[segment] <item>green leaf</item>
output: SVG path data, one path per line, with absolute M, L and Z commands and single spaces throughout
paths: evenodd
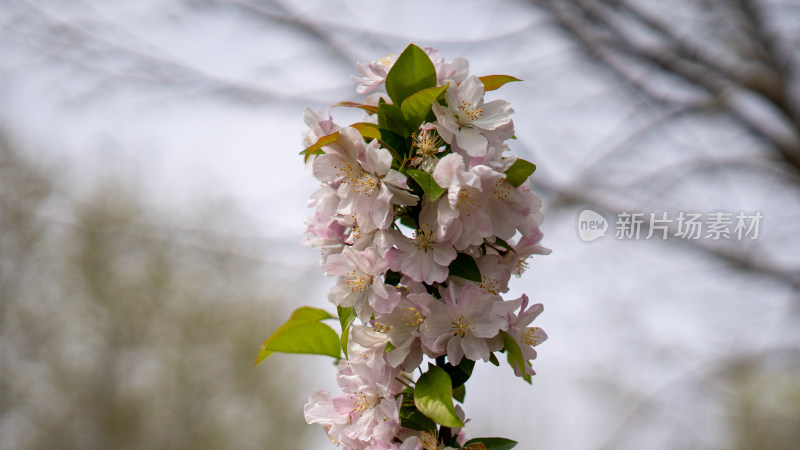
M 440 367 L 430 366 L 428 371 L 419 377 L 416 383 L 414 397 L 414 404 L 419 411 L 439 424 L 450 427 L 462 427 L 465 425 L 457 415 L 453 404 L 451 380 L 447 373 Z
M 434 87 L 437 81 L 435 67 L 426 53 L 421 48 L 411 43 L 401 54 L 387 75 L 385 84 L 387 92 L 395 105 L 401 105 L 404 100 L 415 93 L 427 88 Z
M 468 280 L 480 283 L 482 280 L 480 271 L 474 259 L 469 255 L 462 253 L 458 253 L 456 258 L 449 266 L 449 274 L 452 276 L 457 276 Z
M 535 165 L 523 159 L 517 159 L 505 172 L 507 181 L 514 187 L 518 187 L 525 182 L 528 178 L 536 169 Z
M 487 450 L 509 450 L 514 448 L 517 444 L 517 442 L 509 439 L 504 438 L 492 437 L 485 437 L 483 438 L 475 438 L 470 440 L 465 443 L 465 447 L 469 447 L 467 446 L 480 443 L 485 446 Z
M 458 387 L 453 389 L 453 398 L 457 401 L 463 404 L 465 397 L 466 392 L 465 389 L 465 385 L 463 384 Z
M 405 226 L 413 230 L 415 230 L 419 228 L 417 221 L 412 217 L 408 214 L 404 214 L 400 216 L 399 217 L 400 223 Z
M 304 161 L 307 161 L 312 154 L 321 154 L 325 153 L 321 149 L 322 147 L 333 143 L 337 141 L 339 137 L 339 132 L 336 132 L 320 137 L 314 144 L 308 147 L 298 154 L 304 155 Z
M 494 365 L 497 366 L 499 366 L 499 361 L 493 351 L 490 355 L 489 362 Z
M 416 130 L 426 118 L 432 107 L 432 102 L 445 92 L 447 85 L 444 86 L 428 88 L 415 93 L 404 100 L 401 105 L 401 110 L 410 129 L 411 130 Z
M 312 154 L 321 154 L 325 153 L 320 149 L 324 146 L 329 145 L 337 141 L 340 136 L 339 132 L 335 132 L 321 137 L 312 145 L 303 150 L 299 154 L 304 155 L 304 160 L 307 161 Z M 364 138 L 381 139 L 381 134 L 377 125 L 366 122 L 359 122 L 351 125 L 350 126 L 356 129 Z
M 378 124 L 379 128 L 384 128 L 396 133 L 402 137 L 410 135 L 410 129 L 407 124 L 400 108 L 394 105 L 386 103 L 381 103 L 378 108 Z
M 427 197 L 432 201 L 434 201 L 441 197 L 447 190 L 438 185 L 430 173 L 410 168 L 405 171 L 420 185 L 420 186 Z
M 364 138 L 381 139 L 381 133 L 378 126 L 372 123 L 366 122 L 360 122 L 349 125 L 356 129 Z
M 522 374 L 522 378 L 529 384 L 531 384 L 531 376 L 527 373 L 525 369 L 528 363 L 523 356 L 520 348 L 515 340 L 505 331 L 499 331 L 504 341 L 504 347 L 507 352 L 507 358 L 512 367 L 516 364 L 519 367 Z
M 337 306 L 337 311 L 342 331 L 340 339 L 340 345 L 343 352 L 344 352 L 345 358 L 349 359 L 347 351 L 347 345 L 348 341 L 350 328 L 356 317 L 355 307 L 346 307 Z
M 499 88 L 505 84 L 511 82 L 523 81 L 513 76 L 503 75 L 489 75 L 485 76 L 479 77 L 480 81 L 484 84 L 484 91 L 490 91 L 495 90 Z
M 461 449 L 466 450 L 487 450 L 486 446 L 483 443 L 477 442 L 466 445 Z
M 375 106 L 346 101 L 342 101 L 331 106 L 336 107 L 341 106 L 346 107 L 350 107 L 359 108 L 372 114 L 377 114 L 379 110 Z
M 380 128 L 379 130 L 381 134 L 381 144 L 392 152 L 392 150 L 400 156 L 408 153 L 408 146 L 404 137 L 388 129 Z M 398 165 L 402 163 L 402 161 L 398 161 Z
M 391 270 L 387 270 L 385 275 L 384 282 L 386 284 L 392 285 L 393 286 L 397 286 L 397 285 L 400 281 L 402 277 L 402 273 L 393 271 Z
M 321 320 L 334 318 L 326 310 L 308 307 L 301 307 L 294 311 L 289 320 L 276 330 L 262 345 L 254 367 L 275 352 L 321 354 L 339 358 L 339 339 L 334 330 L 328 326 L 319 322 Z
M 404 403 L 399 412 L 402 427 L 429 432 L 435 435 L 437 426 L 435 422 L 423 414 L 412 404 L 406 404 Z
M 448 363 L 441 367 L 447 372 L 451 379 L 453 389 L 463 385 L 471 376 L 476 362 L 466 358 L 462 358 L 461 362 L 456 367 Z
M 516 252 L 513 248 L 513 247 L 504 240 L 498 237 L 495 237 L 495 241 L 493 244 L 504 248 L 509 251 L 513 253 L 517 253 Z

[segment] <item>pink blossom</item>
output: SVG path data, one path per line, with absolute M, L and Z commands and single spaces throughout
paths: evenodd
M 447 196 L 438 200 L 437 220 L 439 236 L 452 243 L 457 250 L 462 250 L 471 245 L 478 245 L 482 243 L 483 239 L 492 235 L 492 221 L 487 206 L 494 184 L 504 176 L 486 166 L 477 166 L 465 172 L 464 158 L 458 154 L 450 154 L 440 160 L 433 173 L 433 177 L 439 186 L 448 189 Z
M 357 62 L 357 69 L 361 72 L 362 77 L 353 76 L 352 78 L 361 83 L 359 85 L 355 91 L 360 94 L 367 94 L 375 90 L 377 87 L 385 82 L 386 77 L 397 59 L 396 55 L 391 55 L 366 63 Z
M 377 315 L 375 321 L 375 327 L 384 333 L 388 340 L 395 348 L 386 353 L 387 362 L 393 367 L 401 366 L 407 371 L 412 371 L 422 362 L 423 350 L 421 345 L 419 328 L 427 316 L 431 315 L 431 307 L 436 301 L 429 293 L 411 293 L 402 297 L 399 302 L 391 312 Z
M 489 340 L 497 337 L 500 331 L 508 328 L 504 313 L 497 309 L 503 303 L 499 296 L 493 296 L 471 283 L 458 290 L 453 286 L 448 286 L 444 294 L 443 302 L 433 303 L 431 315 L 421 324 L 422 343 L 436 356 L 446 353 L 449 364 L 457 365 L 464 356 L 472 360 L 489 360 L 490 352 Z
M 514 275 L 519 276 L 527 269 L 528 265 L 527 259 L 531 256 L 536 254 L 541 255 L 547 255 L 551 253 L 551 250 L 540 245 L 539 244 L 543 236 L 542 232 L 538 228 L 530 235 L 523 235 L 515 242 L 509 242 L 512 247 L 515 251 L 506 253 L 505 257 Z
M 375 248 L 371 247 L 361 252 L 347 247 L 339 254 L 329 256 L 324 268 L 327 274 L 338 276 L 337 282 L 329 291 L 328 298 L 331 303 L 344 307 L 355 307 L 358 317 L 363 321 L 368 321 L 374 310 L 390 312 L 399 299 L 399 293 L 394 293 L 388 290 L 381 277 L 388 268 L 387 264 L 378 254 Z
M 395 246 L 386 252 L 385 257 L 391 269 L 400 272 L 415 281 L 430 284 L 437 282 L 443 282 L 448 276 L 448 266 L 456 258 L 457 253 L 452 244 L 443 240 L 439 229 L 436 225 L 436 211 L 434 204 L 428 203 L 423 206 L 419 218 L 419 228 L 414 234 L 413 239 L 407 238 L 397 231 L 390 235 L 390 242 Z
M 398 372 L 387 365 L 371 365 L 359 360 L 354 360 L 344 363 L 340 363 L 337 375 L 337 383 L 344 394 L 333 397 L 332 402 L 337 414 L 349 416 L 352 422 L 343 429 L 343 436 L 365 442 L 377 441 L 382 442 L 390 442 L 400 428 L 399 410 L 401 402 L 401 397 L 395 398 L 395 393 L 389 388 Z
M 477 285 L 491 295 L 498 295 L 509 291 L 508 282 L 510 278 L 512 268 L 509 264 L 508 260 L 504 259 L 500 254 L 488 253 L 475 259 L 481 274 L 481 282 Z M 454 276 L 449 282 L 459 286 L 464 286 L 471 282 Z
M 462 58 L 456 58 L 449 62 L 442 57 L 437 49 L 428 47 L 423 49 L 431 60 L 437 73 L 437 85 L 443 85 L 448 81 L 452 81 L 456 83 L 462 82 L 468 74 L 469 64 L 467 60 Z
M 314 175 L 320 180 L 331 183 L 338 183 L 337 194 L 341 198 L 337 211 L 341 216 L 354 215 L 363 231 L 370 231 L 376 228 L 385 229 L 391 224 L 394 216 L 392 205 L 415 205 L 418 198 L 407 191 L 408 187 L 406 177 L 391 168 L 392 157 L 388 150 L 380 148 L 376 139 L 365 145 L 362 135 L 352 127 L 344 127 L 339 131 L 340 135 L 339 139 L 335 144 L 331 144 L 326 154 L 318 156 L 313 165 Z
M 447 107 L 442 106 L 435 102 L 431 105 L 437 120 L 437 129 L 444 140 L 451 144 L 456 144 L 470 156 L 484 156 L 487 152 L 489 141 L 486 134 L 510 123 L 513 110 L 508 102 L 503 100 L 495 100 L 484 104 L 484 86 L 477 76 L 471 76 L 459 85 L 452 83 L 448 86 L 446 97 Z M 507 134 L 507 130 L 503 130 L 503 135 Z
M 535 304 L 528 307 L 529 298 L 524 293 L 521 298 L 520 312 L 518 315 L 510 314 L 507 316 L 508 324 L 508 333 L 516 342 L 519 346 L 524 360 L 526 361 L 525 368 L 525 372 L 529 375 L 535 375 L 535 372 L 527 361 L 537 358 L 535 347 L 547 339 L 547 334 L 540 327 L 527 327 L 543 310 L 543 304 Z M 522 376 L 521 370 L 516 362 L 513 364 L 516 376 Z
M 346 226 L 342 225 L 336 212 L 339 201 L 336 191 L 326 184 L 314 192 L 308 202 L 308 206 L 317 208 L 313 216 L 308 218 L 306 222 L 307 226 L 306 233 L 308 237 L 301 242 L 302 245 L 315 247 L 320 249 L 322 253 L 322 259 L 321 264 L 325 265 L 328 255 L 340 253 L 343 247 L 346 234 Z

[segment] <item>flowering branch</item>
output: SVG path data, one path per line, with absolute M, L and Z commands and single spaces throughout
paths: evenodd
M 467 60 L 445 61 L 435 49 L 423 49 L 411 44 L 401 54 L 358 65 L 361 75 L 357 92 L 368 95 L 364 103 L 343 102 L 333 106 L 358 107 L 367 113 L 363 122 L 341 127 L 330 118 L 307 110 L 305 117 L 309 130 L 303 155 L 321 185 L 308 203 L 317 209 L 308 221 L 306 245 L 320 248 L 325 274 L 337 278 L 327 297 L 337 308 L 337 316 L 315 308 L 302 307 L 262 345 L 257 364 L 275 352 L 324 354 L 336 358 L 339 395 L 317 390 L 303 409 L 308 423 L 322 425 L 332 442 L 350 449 L 428 450 L 433 449 L 511 449 L 517 442 L 503 438 L 478 438 L 467 441 L 463 428 L 468 421 L 461 406 L 476 360 L 500 364 L 496 353 L 504 353 L 515 374 L 530 383 L 537 346 L 548 337 L 541 328 L 529 326 L 543 309 L 541 304 L 530 305 L 526 295 L 514 300 L 503 299 L 511 275 L 524 272 L 529 256 L 551 252 L 540 245 L 541 199 L 530 189 L 528 180 L 536 166 L 509 154 L 506 141 L 514 136 L 511 105 L 505 100 L 484 101 L 484 93 L 520 79 L 504 75 L 468 76 Z M 341 334 L 323 322 L 339 318 Z

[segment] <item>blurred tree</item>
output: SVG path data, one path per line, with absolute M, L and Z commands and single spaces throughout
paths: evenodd
M 526 0 L 460 4 L 456 16 L 451 6 L 428 2 L 370 5 L 363 2 L 304 2 L 284 0 L 194 0 L 172 3 L 73 2 L 17 0 L 1 9 L 0 60 L 7 86 L 49 91 L 59 108 L 99 104 L 97 111 L 110 112 L 109 98 L 132 92 L 137 101 L 161 106 L 164 99 L 222 99 L 237 106 L 254 104 L 279 111 L 334 102 L 352 93 L 353 61 L 396 51 L 410 40 L 439 47 L 447 57 L 464 56 L 492 67 L 516 67 L 527 83 L 507 88 L 528 97 L 513 100 L 521 126 L 515 148 L 525 147 L 539 167 L 534 180 L 548 210 L 545 231 L 551 239 L 564 229 L 573 230 L 576 211 L 585 206 L 611 216 L 623 211 L 762 211 L 765 218 L 758 241 L 668 239 L 635 246 L 604 246 L 573 251 L 562 234 L 555 256 L 568 255 L 549 283 L 559 284 L 550 346 L 566 345 L 563 360 L 578 359 L 576 380 L 546 400 L 550 406 L 530 432 L 562 442 L 576 435 L 605 448 L 790 448 L 797 440 L 790 428 L 800 422 L 794 396 L 800 375 L 790 361 L 798 357 L 796 330 L 800 281 L 800 194 L 800 45 L 800 8 L 791 0 Z M 177 306 L 152 293 L 136 298 L 130 285 L 175 290 L 172 280 L 187 276 L 239 297 L 238 290 L 195 261 L 226 260 L 220 267 L 237 267 L 238 256 L 207 248 L 207 235 L 154 226 L 124 190 L 104 189 L 86 204 L 69 201 L 72 219 L 53 230 L 51 217 L 63 217 L 63 202 L 54 202 L 50 175 L 23 162 L 28 169 L 2 172 L 2 298 L 32 298 L 47 311 L 60 311 L 66 303 L 51 299 L 77 291 L 81 298 L 120 298 L 120 311 L 85 299 L 70 315 L 112 328 L 110 316 L 151 318 L 101 335 L 122 346 L 163 335 L 180 342 L 166 317 L 180 316 Z M 0 405 L 31 400 L 34 388 L 19 381 L 52 376 L 28 359 L 43 360 L 66 335 L 96 336 L 91 327 L 69 328 L 59 314 L 37 315 L 19 302 L 3 302 L 3 336 L 29 336 L 3 348 L 3 381 L 15 366 L 15 390 L 0 389 Z M 0 421 L 0 437 L 31 436 L 47 415 L 15 409 Z M 67 345 L 70 364 L 86 363 L 99 344 Z M 176 291 L 174 298 L 212 298 L 197 281 Z M 51 395 L 52 390 L 38 393 L 39 403 L 70 410 L 73 400 Z M 574 419 L 568 396 L 582 397 L 581 410 L 589 420 Z M 106 350 L 103 359 L 128 361 L 138 352 Z M 91 204 L 111 204 L 113 213 L 89 213 Z M 40 281 L 70 278 L 68 290 Z M 88 265 L 94 269 L 81 276 L 66 269 Z M 211 47 L 235 28 L 238 38 Z M 264 338 L 263 330 L 248 338 L 250 345 Z M 446 19 L 425 20 L 430 11 Z M 57 254 L 34 249 L 60 248 Z M 578 391 L 584 380 L 592 390 Z M 579 423 L 580 433 L 565 428 Z
M 259 343 L 287 312 L 276 300 L 272 280 L 264 276 L 263 261 L 246 256 L 244 242 L 220 232 L 214 220 L 238 223 L 233 210 L 220 204 L 192 220 L 173 210 L 168 217 L 142 204 L 133 190 L 118 183 L 97 186 L 82 202 L 72 198 L 62 177 L 33 163 L 7 141 L 0 142 L 0 449 L 191 449 L 195 450 L 297 448 L 307 430 L 300 406 L 307 392 L 295 394 L 294 378 L 278 365 L 252 369 Z
M 565 186 L 545 182 L 540 188 L 558 194 L 558 200 L 583 203 L 614 213 L 627 209 L 656 210 L 675 205 L 675 195 L 684 193 L 678 186 L 711 179 L 720 189 L 726 178 L 747 180 L 757 176 L 762 184 L 777 182 L 781 191 L 793 196 L 784 208 L 790 218 L 797 211 L 800 182 L 800 49 L 797 44 L 797 31 L 800 27 L 800 9 L 793 2 L 748 0 L 686 0 L 675 2 L 636 0 L 529 0 L 549 21 L 595 69 L 603 84 L 634 108 L 625 125 L 617 128 L 617 135 L 591 155 L 575 182 Z M 800 292 L 800 259 L 768 254 L 767 249 L 738 242 L 732 243 L 673 239 L 753 275 L 768 277 Z M 704 139 L 702 143 L 677 142 L 675 135 Z M 669 150 L 651 143 L 661 138 L 673 146 Z M 699 202 L 683 199 L 679 206 L 697 207 Z M 700 200 L 716 192 L 706 186 Z M 693 151 L 686 155 L 680 149 L 691 146 Z

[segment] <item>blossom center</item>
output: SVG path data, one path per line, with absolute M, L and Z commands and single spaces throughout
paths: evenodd
M 526 344 L 533 347 L 539 345 L 542 341 L 541 336 L 537 332 L 536 328 L 531 327 L 521 333 L 521 340 Z
M 403 316 L 403 321 L 405 326 L 409 328 L 414 328 L 420 325 L 424 321 L 424 317 L 419 310 L 414 307 L 408 307 L 405 312 Z
M 491 294 L 497 295 L 499 292 L 499 282 L 496 278 L 491 278 L 485 275 L 480 276 L 482 280 L 480 286 L 480 287 L 484 289 Z
M 354 394 L 354 399 L 353 403 L 354 407 L 354 412 L 362 413 L 368 409 L 373 408 L 377 403 L 377 399 L 373 396 L 365 394 L 362 390 Z
M 387 333 L 393 328 L 389 325 L 385 324 L 376 321 L 373 327 L 375 331 L 382 333 Z
M 436 132 L 433 130 L 427 130 L 423 129 L 413 136 L 414 146 L 418 149 L 418 153 L 422 154 L 425 157 L 430 157 L 437 153 L 443 142 Z
M 357 292 L 362 293 L 371 285 L 373 280 L 373 276 L 354 270 L 347 272 L 347 278 L 346 283 L 351 292 Z
M 483 113 L 482 109 L 478 108 L 473 102 L 465 100 L 461 100 L 457 108 L 459 113 L 459 117 L 461 120 L 463 126 L 464 122 L 469 122 L 474 121 L 482 117 Z
M 372 196 L 379 187 L 381 182 L 380 178 L 363 170 L 356 176 L 350 177 L 349 181 L 356 193 L 362 193 L 368 196 Z
M 517 276 L 519 276 L 528 269 L 530 264 L 527 262 L 527 258 L 520 258 L 517 263 L 514 271 L 512 272 Z
M 457 198 L 457 206 L 465 215 L 469 216 L 473 212 L 478 210 L 478 193 L 471 189 L 465 187 L 459 190 Z
M 503 178 L 500 178 L 495 184 L 494 188 L 493 193 L 496 198 L 500 200 L 507 200 L 510 194 L 511 189 L 509 184 L 504 182 L 507 181 Z
M 414 232 L 415 245 L 418 249 L 426 252 L 433 247 L 435 241 L 433 237 L 433 233 L 430 226 L 423 226 L 423 228 Z
M 332 165 L 335 171 L 335 175 L 337 179 L 341 179 L 347 182 L 351 179 L 353 179 L 357 176 L 358 170 L 353 163 L 346 161 L 342 161 Z
M 436 436 L 430 433 L 423 431 L 420 436 L 420 441 L 422 445 L 424 450 L 438 450 L 438 442 Z
M 475 329 L 475 323 L 474 319 L 470 318 L 466 318 L 462 315 L 451 322 L 452 325 L 451 329 L 453 336 L 457 336 L 464 337 L 470 334 L 471 330 Z
M 376 61 L 379 64 L 387 68 L 388 68 L 393 65 L 395 56 L 396 55 L 392 54 L 391 55 L 382 57 Z

